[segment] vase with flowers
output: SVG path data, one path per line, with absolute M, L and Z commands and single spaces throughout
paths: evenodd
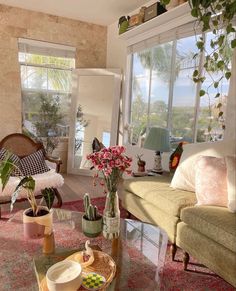
M 131 171 L 128 169 L 131 165 L 132 159 L 125 155 L 125 148 L 122 146 L 111 146 L 113 147 L 103 148 L 101 151 L 93 153 L 87 156 L 87 159 L 90 160 L 93 166 L 96 170 L 102 174 L 102 182 L 104 186 L 107 193 L 105 207 L 103 214 L 103 234 L 105 238 L 112 239 L 119 237 L 120 227 L 120 218 L 119 201 L 117 191 L 119 182 L 124 172 L 130 175 Z M 95 176 L 98 177 L 98 172 Z

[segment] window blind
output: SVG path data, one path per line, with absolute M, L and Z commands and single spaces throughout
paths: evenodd
M 43 55 L 50 56 L 68 58 L 75 58 L 75 56 L 76 48 L 74 47 L 63 45 L 52 43 L 33 40 L 29 39 L 19 38 L 18 41 L 18 46 L 19 52 L 26 53 Z
M 170 30 L 166 32 L 158 34 L 155 36 L 144 40 L 127 47 L 127 53 L 130 54 L 142 51 L 153 47 L 160 44 L 166 43 L 172 41 L 176 39 L 176 40 L 187 37 L 195 35 L 201 35 L 202 33 L 201 28 L 197 25 L 196 21 L 192 21 L 188 23 Z M 233 24 L 235 27 L 236 23 L 236 19 L 234 19 Z

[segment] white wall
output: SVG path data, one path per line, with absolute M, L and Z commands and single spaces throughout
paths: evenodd
M 226 116 L 226 124 L 225 139 L 229 140 L 232 139 L 236 140 L 236 49 L 234 49 L 234 53 L 232 65 L 233 70 L 232 71 L 232 75 L 230 81 L 230 86 L 228 99 L 227 103 Z

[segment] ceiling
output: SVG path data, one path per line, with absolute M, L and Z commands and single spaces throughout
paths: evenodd
M 117 21 L 121 15 L 126 15 L 137 8 L 151 1 L 149 0 L 0 0 L 0 3 L 12 6 L 18 7 L 35 11 L 38 11 L 54 15 L 61 16 L 103 25 L 108 25 Z

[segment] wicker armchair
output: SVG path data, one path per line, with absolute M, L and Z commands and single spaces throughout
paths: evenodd
M 50 187 L 54 189 L 57 200 L 57 207 L 61 207 L 62 203 L 62 199 L 57 187 L 63 185 L 63 178 L 59 173 L 62 162 L 59 158 L 55 159 L 47 156 L 42 143 L 33 141 L 32 139 L 25 135 L 20 133 L 16 133 L 6 136 L 0 143 L 0 149 L 4 148 L 17 155 L 18 157 L 23 158 L 32 154 L 41 149 L 43 150 L 44 155 L 45 159 L 52 163 L 56 163 L 56 169 L 42 174 L 32 175 L 36 182 L 36 186 L 35 197 L 40 199 L 42 196 L 40 193 L 43 188 Z M 8 191 L 5 192 L 6 188 L 2 193 L 0 189 L 0 205 L 10 203 L 11 199 L 11 190 L 16 182 L 17 177 L 11 177 L 8 184 L 10 184 Z M 26 200 L 26 197 L 21 197 L 18 201 Z M 40 189 L 40 183 L 46 186 Z

